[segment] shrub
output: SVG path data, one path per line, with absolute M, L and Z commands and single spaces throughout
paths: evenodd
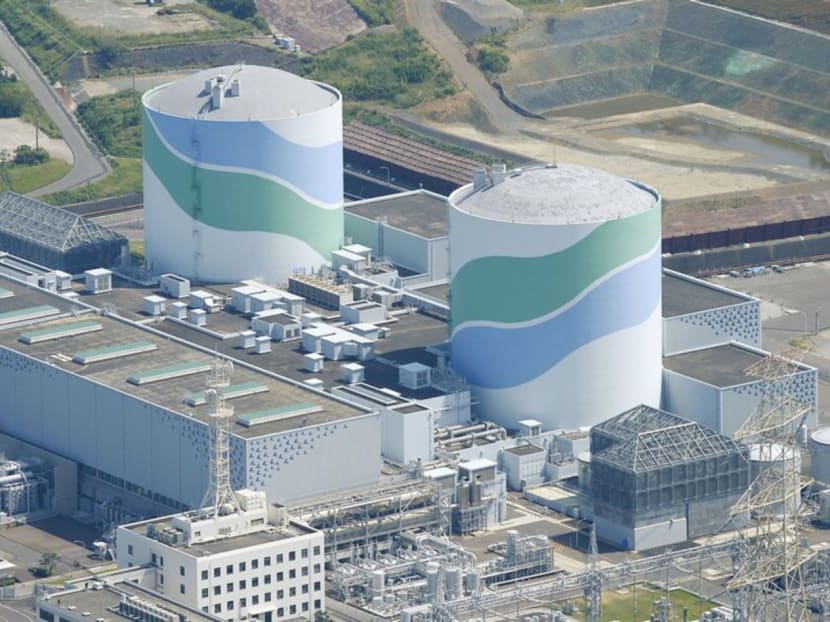
M 44 149 L 39 147 L 37 148 L 33 148 L 27 145 L 20 145 L 15 150 L 14 165 L 27 166 L 41 164 L 49 160 L 49 153 Z

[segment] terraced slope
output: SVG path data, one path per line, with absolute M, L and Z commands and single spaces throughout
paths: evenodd
M 506 96 L 523 108 L 540 115 L 567 106 L 651 92 L 683 102 L 703 102 L 822 133 L 830 132 L 830 63 L 830 37 L 688 0 L 648 0 L 582 12 L 516 34 L 509 42 L 514 68 L 501 80 Z

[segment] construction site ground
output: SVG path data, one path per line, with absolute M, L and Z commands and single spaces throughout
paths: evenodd
M 314 53 L 342 43 L 350 36 L 356 35 L 366 29 L 366 25 L 357 15 L 347 0 L 256 0 L 257 9 L 269 25 L 273 33 L 293 37 L 303 50 Z
M 117 32 L 132 35 L 182 33 L 197 30 L 206 30 L 215 27 L 211 20 L 197 13 L 184 10 L 176 12 L 176 6 L 190 4 L 192 0 L 165 0 L 164 5 L 150 6 L 144 2 L 137 2 L 133 0 L 53 0 L 52 7 L 68 20 L 79 27 L 98 28 L 110 32 Z M 172 10 L 172 14 L 159 15 L 158 11 L 163 6 Z
M 9 159 L 13 158 L 14 151 L 17 147 L 24 144 L 33 147 L 37 145 L 47 150 L 52 158 L 63 160 L 69 163 L 73 163 L 73 154 L 64 140 L 50 138 L 40 131 L 36 141 L 36 127 L 20 117 L 0 119 L 0 152 L 7 151 Z

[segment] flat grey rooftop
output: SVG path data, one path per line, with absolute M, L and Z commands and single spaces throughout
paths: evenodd
M 597 223 L 632 216 L 658 206 L 658 196 L 631 181 L 599 170 L 578 166 L 560 164 L 510 171 L 502 182 L 487 185 L 474 192 L 471 185 L 455 192 L 451 197 L 454 209 L 483 218 L 511 223 L 559 225 Z
M 389 225 L 430 240 L 448 235 L 448 218 L 446 198 L 426 191 L 416 190 L 378 199 L 371 199 L 344 204 L 345 211 L 375 221 L 385 217 Z
M 301 382 L 314 378 L 322 380 L 326 389 L 342 385 L 340 365 L 351 360 L 331 361 L 325 360 L 323 372 L 312 373 L 305 370 L 305 354 L 299 340 L 271 343 L 271 353 L 257 354 L 251 349 L 239 348 L 237 339 L 220 340 L 197 330 L 191 326 L 166 321 L 156 325 L 159 330 L 264 369 Z M 445 341 L 447 337 L 447 325 L 444 321 L 419 313 L 399 317 L 397 322 L 388 324 L 389 336 L 376 342 L 375 351 L 378 356 L 398 364 L 417 362 L 435 366 L 435 357 L 423 349 L 428 346 Z M 430 388 L 414 391 L 398 385 L 398 368 L 392 365 L 373 360 L 357 363 L 364 365 L 366 382 L 378 386 L 390 387 L 413 399 L 421 399 L 441 395 L 438 391 Z M 241 316 L 226 312 L 208 315 L 207 328 L 214 328 L 231 319 L 236 320 L 239 330 L 247 328 Z
M 530 444 L 523 444 L 517 446 L 505 449 L 505 452 L 510 453 L 514 455 L 521 456 L 529 455 L 541 452 L 545 452 L 543 448 Z
M 663 359 L 663 365 L 667 369 L 712 385 L 722 388 L 758 381 L 757 377 L 747 375 L 745 370 L 763 358 L 761 354 L 730 344 L 673 355 Z
M 278 69 L 253 65 L 244 65 L 241 69 L 230 66 L 218 67 L 198 72 L 174 82 L 156 88 L 145 93 L 142 103 L 149 108 L 165 114 L 192 119 L 199 114 L 203 120 L 242 121 L 260 121 L 284 119 L 330 108 L 340 100 L 340 95 L 334 88 L 311 81 Z M 220 108 L 211 110 L 209 97 L 204 90 L 206 80 L 224 75 L 228 88 L 232 77 L 240 81 L 240 95 L 235 97 L 225 97 Z
M 207 553 L 214 554 L 237 550 L 295 537 L 301 535 L 313 533 L 312 529 L 303 527 L 294 523 L 290 523 L 284 527 L 270 525 L 264 530 L 247 534 L 224 538 L 209 542 L 202 542 L 189 547 L 182 545 L 174 547 L 184 553 L 196 557 L 201 557 Z M 171 516 L 167 516 L 128 525 L 129 531 L 146 536 L 147 526 L 152 524 L 160 531 L 172 526 Z
M 80 590 L 72 592 L 62 592 L 54 596 L 47 601 L 48 606 L 64 609 L 68 612 L 77 615 L 82 612 L 89 612 L 88 619 L 93 620 L 102 618 L 110 621 L 119 620 L 130 621 L 130 619 L 117 613 L 117 608 L 123 594 L 137 597 L 179 615 L 179 619 L 197 622 L 215 622 L 217 617 L 203 613 L 197 609 L 188 608 L 178 604 L 158 594 L 143 589 L 137 585 L 123 580 L 114 586 L 108 585 L 98 590 Z M 75 608 L 70 611 L 69 607 Z
M 0 345 L 42 361 L 49 361 L 55 366 L 154 404 L 207 423 L 207 405 L 189 406 L 184 403 L 185 396 L 205 390 L 206 373 L 198 373 L 144 385 L 136 385 L 126 381 L 129 377 L 153 369 L 192 363 L 210 364 L 213 359 L 212 353 L 170 339 L 162 333 L 157 333 L 127 322 L 86 312 L 77 317 L 65 314 L 57 319 L 46 318 L 25 327 L 0 329 Z M 236 364 L 231 384 L 254 383 L 265 386 L 268 390 L 227 401 L 238 415 L 311 402 L 321 409 L 317 412 L 303 414 L 247 427 L 234 422 L 231 431 L 238 436 L 250 438 L 362 415 L 365 411 L 309 389 L 294 381 L 282 380 L 263 371 Z M 32 344 L 25 344 L 18 340 L 22 332 L 70 323 L 93 318 L 103 326 L 103 330 Z M 72 357 L 79 352 L 106 347 L 142 339 L 156 345 L 156 350 L 84 365 L 73 362 Z M 16 305 L 30 306 L 61 303 L 64 299 L 44 291 L 16 286 L 0 278 L 3 287 L 21 294 L 0 301 L 0 313 Z
M 431 298 L 435 299 L 444 303 L 448 303 L 449 297 L 449 286 L 448 282 L 443 284 L 435 285 L 415 289 L 411 290 L 418 294 L 422 294 Z
M 664 318 L 670 318 L 698 312 L 717 309 L 750 301 L 751 297 L 735 292 L 724 291 L 717 287 L 701 281 L 694 281 L 676 275 L 664 273 L 662 277 L 662 312 Z

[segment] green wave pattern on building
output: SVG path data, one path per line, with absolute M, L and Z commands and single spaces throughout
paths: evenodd
M 450 292 L 452 307 L 451 330 L 467 322 L 481 321 L 509 323 L 520 323 L 547 315 L 575 298 L 593 283 L 615 269 L 653 249 L 661 238 L 661 220 L 659 205 L 639 214 L 604 223 L 574 245 L 555 253 L 536 257 L 519 257 L 497 256 L 478 258 L 465 263 L 451 281 Z
M 143 134 L 144 159 L 178 206 L 191 217 L 214 228 L 233 231 L 256 231 L 286 235 L 304 241 L 323 257 L 328 258 L 332 250 L 342 245 L 343 218 L 342 207 L 330 209 L 321 208 L 303 199 L 291 190 L 274 181 L 244 173 L 204 169 L 185 162 L 169 151 L 157 134 L 151 122 L 145 115 Z M 200 208 L 197 215 L 194 182 L 199 186 Z

